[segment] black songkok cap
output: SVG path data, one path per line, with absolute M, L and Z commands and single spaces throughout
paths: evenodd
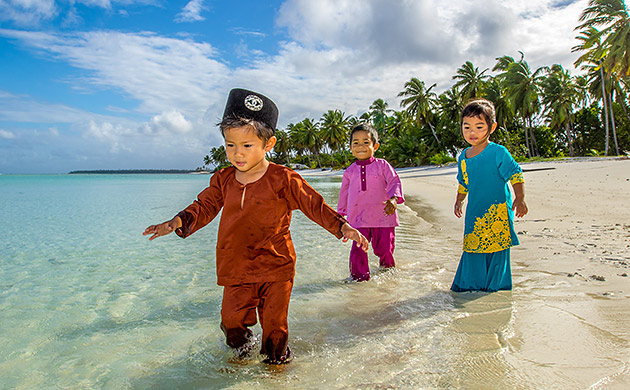
M 271 129 L 275 131 L 278 117 L 278 109 L 273 101 L 261 94 L 248 90 L 235 88 L 230 91 L 223 116 L 223 119 L 230 117 L 234 118 L 239 117 L 255 120 L 267 124 Z

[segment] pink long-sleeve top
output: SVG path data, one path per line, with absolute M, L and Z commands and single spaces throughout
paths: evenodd
M 346 169 L 343 176 L 337 209 L 340 214 L 347 217 L 349 223 L 354 227 L 392 227 L 400 225 L 397 212 L 390 215 L 385 215 L 383 202 L 396 195 L 399 204 L 404 202 L 401 180 L 393 167 L 385 160 L 372 157 L 367 160 L 358 160 Z

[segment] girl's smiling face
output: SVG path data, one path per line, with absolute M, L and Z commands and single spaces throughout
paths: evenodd
M 462 133 L 465 140 L 473 147 L 486 145 L 489 141 L 490 134 L 492 134 L 496 128 L 497 122 L 493 123 L 491 128 L 488 127 L 488 124 L 485 119 L 480 116 L 469 116 L 462 119 Z
M 359 160 L 366 160 L 370 159 L 379 148 L 379 143 L 374 143 L 371 136 L 369 132 L 361 130 L 353 132 L 352 136 L 351 145 L 351 151 L 354 157 L 355 157 Z

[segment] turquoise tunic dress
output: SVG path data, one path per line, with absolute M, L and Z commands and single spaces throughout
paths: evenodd
M 479 155 L 466 159 L 466 150 L 462 152 L 458 160 L 458 172 L 457 177 L 459 184 L 458 193 L 467 194 L 463 247 L 463 252 L 451 289 L 455 291 L 471 291 L 475 290 L 486 291 L 510 290 L 512 286 L 509 248 L 519 243 L 513 224 L 514 214 L 512 207 L 512 197 L 508 183 L 516 184 L 524 182 L 521 168 L 512 157 L 506 148 L 491 141 Z

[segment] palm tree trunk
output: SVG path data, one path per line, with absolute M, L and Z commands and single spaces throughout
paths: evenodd
M 610 97 L 610 105 L 609 103 L 610 111 L 612 128 L 613 138 L 615 143 L 616 153 L 617 157 L 619 155 L 619 151 L 617 139 L 616 134 L 616 128 L 614 116 L 612 91 Z
M 570 118 L 568 119 L 566 123 L 565 128 L 566 135 L 569 147 L 570 157 L 574 157 L 574 152 L 572 139 L 572 135 L 570 129 L 571 122 Z
M 603 69 L 603 67 L 600 67 L 601 80 L 602 86 L 602 98 L 604 106 L 605 120 L 605 136 L 606 134 L 605 143 L 605 155 L 608 155 L 609 143 L 609 128 L 608 115 L 607 102 L 605 86 L 605 79 Z
M 427 122 L 432 132 L 434 137 L 436 140 L 438 145 L 441 145 L 440 141 L 438 137 L 434 127 L 431 123 Z
M 532 120 L 530 116 L 529 121 L 530 141 L 530 146 L 532 147 L 533 155 L 534 156 L 539 156 L 539 149 L 538 149 L 536 140 L 535 135 L 533 129 Z
M 532 157 L 532 153 L 529 142 L 529 131 L 527 127 L 527 122 L 525 118 L 523 116 L 523 124 L 525 128 L 525 142 L 528 153 L 528 158 L 530 158 Z

